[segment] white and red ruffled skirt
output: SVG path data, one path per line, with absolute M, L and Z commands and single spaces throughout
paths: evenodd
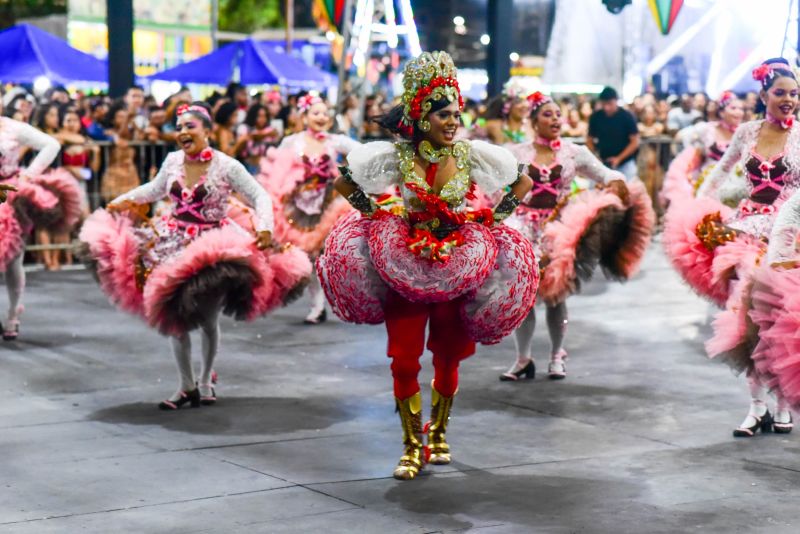
M 25 242 L 33 228 L 43 228 L 58 231 L 69 231 L 81 218 L 81 191 L 74 177 L 66 170 L 58 169 L 44 174 L 32 177 L 24 181 L 14 178 L 3 181 L 16 187 L 18 191 L 9 193 L 6 203 L 0 205 L 0 271 L 5 271 L 9 262 L 24 251 Z
M 223 312 L 240 320 L 252 320 L 300 295 L 312 272 L 312 267 L 307 255 L 299 249 L 294 247 L 279 251 L 261 251 L 256 248 L 254 236 L 231 221 L 212 226 L 178 225 L 169 215 L 143 225 L 135 225 L 129 217 L 98 210 L 86 220 L 80 234 L 87 260 L 104 292 L 117 307 L 142 318 L 165 335 L 180 335 L 198 327 L 208 309 L 220 305 Z
M 355 213 L 342 220 L 334 227 L 325 243 L 325 249 L 317 262 L 317 273 L 332 309 L 343 320 L 356 323 L 378 324 L 384 321 L 384 310 L 389 292 L 394 292 L 407 301 L 423 303 L 439 303 L 461 299 L 461 319 L 472 340 L 486 344 L 496 343 L 516 329 L 534 305 L 538 283 L 538 267 L 532 245 L 516 231 L 504 225 L 487 226 L 469 222 L 460 226 L 452 236 L 445 261 L 434 260 L 414 253 L 419 241 L 412 238 L 412 227 L 406 219 L 384 212 L 384 216 L 369 218 Z

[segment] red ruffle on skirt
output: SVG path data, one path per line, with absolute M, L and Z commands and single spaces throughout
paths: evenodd
M 562 302 L 570 295 L 580 290 L 580 282 L 591 277 L 596 267 L 600 265 L 608 279 L 627 280 L 636 274 L 649 244 L 655 224 L 655 214 L 644 185 L 639 182 L 628 184 L 629 200 L 626 206 L 616 194 L 606 190 L 592 190 L 583 192 L 569 202 L 557 219 L 549 223 L 544 230 L 543 243 L 547 258 L 539 289 L 539 296 L 551 304 Z
M 724 306 L 729 294 L 729 280 L 725 278 L 715 278 L 712 266 L 715 254 L 703 244 L 696 234 L 696 228 L 706 215 L 719 212 L 723 221 L 731 215 L 731 209 L 710 198 L 701 197 L 673 203 L 670 207 L 665 218 L 663 240 L 666 254 L 681 277 L 698 295 L 709 299 L 720 307 Z
M 384 321 L 383 308 L 388 288 L 408 300 L 427 303 L 451 301 L 463 296 L 462 318 L 474 341 L 494 344 L 514 330 L 528 314 L 534 303 L 538 280 L 538 267 L 531 244 L 513 229 L 503 226 L 488 228 L 475 224 L 461 226 L 464 243 L 452 249 L 448 262 L 437 262 L 416 256 L 409 250 L 406 240 L 410 230 L 408 222 L 398 217 L 388 216 L 372 219 L 354 215 L 337 224 L 326 241 L 325 250 L 317 262 L 320 281 L 334 312 L 345 321 L 375 324 Z

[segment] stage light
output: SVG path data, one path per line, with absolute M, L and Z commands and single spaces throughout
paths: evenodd
M 51 83 L 50 79 L 44 76 L 40 76 L 35 79 L 33 85 L 34 92 L 39 95 L 43 94 L 51 87 Z
M 455 27 L 455 33 L 459 35 L 465 35 L 467 34 L 467 30 L 465 26 L 461 25 Z
M 453 22 L 455 26 L 464 26 L 465 24 L 465 20 L 463 16 L 458 16 L 454 17 Z
M 333 41 L 336 39 L 336 33 L 330 30 L 326 32 L 325 35 L 327 39 L 328 40 L 332 42 Z
M 511 52 L 509 56 L 510 60 L 513 62 L 519 61 L 520 57 L 520 55 L 516 52 Z
M 490 36 L 488 34 L 484 34 L 480 37 L 480 41 L 482 45 L 486 45 L 490 44 L 491 40 Z

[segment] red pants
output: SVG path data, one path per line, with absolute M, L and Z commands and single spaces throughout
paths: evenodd
M 475 353 L 475 342 L 470 339 L 461 322 L 459 299 L 443 303 L 427 304 L 409 302 L 393 292 L 388 295 L 385 313 L 385 320 L 388 337 L 387 355 L 392 359 L 391 369 L 394 381 L 394 392 L 397 399 L 405 399 L 419 392 L 418 374 L 421 368 L 419 361 L 425 347 L 425 327 L 430 322 L 427 347 L 433 354 L 434 378 L 436 389 L 441 395 L 449 397 L 455 393 L 458 385 L 458 368 L 460 361 Z

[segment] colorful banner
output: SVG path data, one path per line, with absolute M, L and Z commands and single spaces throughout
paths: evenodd
M 662 34 L 667 35 L 671 30 L 677 16 L 683 5 L 683 0 L 648 0 L 649 6 L 654 19 Z

